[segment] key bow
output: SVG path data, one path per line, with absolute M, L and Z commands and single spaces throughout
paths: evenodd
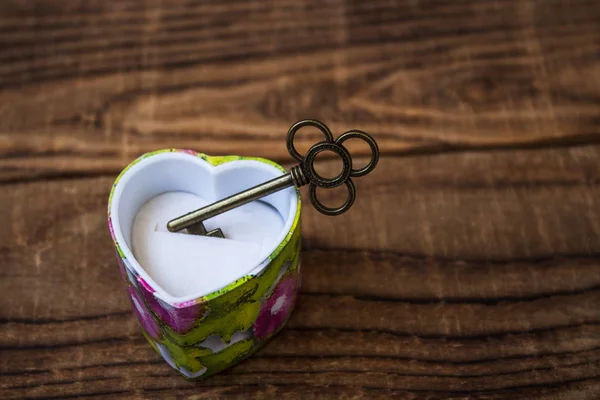
M 376 142 L 368 133 L 358 130 L 351 130 L 344 133 L 334 140 L 331 132 L 327 126 L 320 121 L 308 119 L 297 122 L 289 129 L 286 140 L 287 149 L 291 156 L 301 164 L 292 168 L 291 172 L 295 184 L 299 187 L 308 184 L 311 203 L 320 212 L 326 215 L 339 215 L 349 210 L 355 201 L 356 190 L 351 177 L 360 177 L 369 173 L 376 167 L 379 157 L 379 150 Z M 317 154 L 328 150 L 338 155 L 342 162 L 342 170 L 335 178 L 324 178 L 316 172 L 314 165 Z M 343 144 L 347 139 L 356 138 L 364 140 L 371 148 L 371 161 L 361 169 L 352 169 L 352 157 Z M 326 139 L 313 145 L 304 156 L 300 155 L 293 143 L 296 133 L 302 128 L 308 126 L 316 128 L 323 133 Z M 343 184 L 347 185 L 348 197 L 342 206 L 333 208 L 326 206 L 318 200 L 316 192 L 317 187 L 326 188 L 338 187 Z

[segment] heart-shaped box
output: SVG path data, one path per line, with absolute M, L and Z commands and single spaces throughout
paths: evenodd
M 203 378 L 229 367 L 248 357 L 283 327 L 289 317 L 297 299 L 300 286 L 300 254 L 301 242 L 299 221 L 301 208 L 299 191 L 292 187 L 270 195 L 262 199 L 278 211 L 284 222 L 281 233 L 262 261 L 254 265 L 248 265 L 247 272 L 210 293 L 201 293 L 185 297 L 176 297 L 168 293 L 155 282 L 133 254 L 131 243 L 133 221 L 140 207 L 150 199 L 162 193 L 182 191 L 195 194 L 212 202 L 274 178 L 286 172 L 281 166 L 267 159 L 232 156 L 212 157 L 189 150 L 167 149 L 144 154 L 124 169 L 114 183 L 108 203 L 108 225 L 117 253 L 117 259 L 136 316 L 149 343 L 170 365 L 188 379 Z

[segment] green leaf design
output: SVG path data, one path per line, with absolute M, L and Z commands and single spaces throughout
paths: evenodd
M 224 369 L 229 367 L 250 355 L 254 349 L 255 343 L 253 339 L 248 339 L 236 343 L 215 354 L 203 357 L 201 362 L 209 369 L 204 376 L 219 372 Z
M 199 360 L 212 353 L 207 349 L 202 349 L 195 347 L 182 347 L 168 340 L 164 340 L 162 343 L 170 353 L 177 367 L 182 368 L 182 367 L 193 373 L 199 371 L 205 367 Z

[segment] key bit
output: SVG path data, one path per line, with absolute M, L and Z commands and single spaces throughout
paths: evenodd
M 288 173 L 256 186 L 169 221 L 167 227 L 169 231 L 176 232 L 186 229 L 187 233 L 224 238 L 223 233 L 220 228 L 208 232 L 204 226 L 203 221 L 263 197 L 292 186 L 299 187 L 309 184 L 309 191 L 311 203 L 320 212 L 326 215 L 339 215 L 347 211 L 353 205 L 356 195 L 356 190 L 351 178 L 363 176 L 371 172 L 378 163 L 379 151 L 376 141 L 367 133 L 357 130 L 352 130 L 344 133 L 334 140 L 331 132 L 327 126 L 318 120 L 303 120 L 294 124 L 288 132 L 286 140 L 287 149 L 291 156 L 300 163 L 290 169 Z M 336 178 L 324 178 L 316 172 L 314 165 L 317 155 L 324 151 L 329 151 L 338 155 L 342 161 L 342 170 Z M 345 141 L 352 138 L 363 139 L 371 148 L 371 160 L 365 167 L 358 169 L 352 169 L 352 159 L 349 152 L 343 145 Z M 294 137 L 298 130 L 307 126 L 312 126 L 320 130 L 326 136 L 324 140 L 313 145 L 304 157 L 299 154 L 293 143 Z M 318 199 L 316 193 L 317 187 L 326 188 L 334 188 L 346 184 L 348 191 L 348 197 L 343 205 L 333 208 L 323 205 Z

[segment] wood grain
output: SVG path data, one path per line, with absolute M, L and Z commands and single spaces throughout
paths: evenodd
M 592 0 L 329 1 L 106 1 L 12 0 L 0 2 L 0 326 L 0 399 L 93 397 L 108 398 L 459 399 L 598 399 L 600 390 L 600 6 Z M 258 155 L 290 164 L 283 138 L 290 124 L 301 118 L 321 118 L 337 134 L 354 127 L 376 135 L 383 155 L 375 173 L 357 181 L 358 200 L 350 213 L 326 219 L 306 204 L 303 220 L 303 287 L 300 303 L 287 327 L 255 356 L 228 371 L 194 384 L 182 379 L 152 351 L 140 334 L 121 283 L 105 221 L 106 200 L 115 175 L 139 153 L 166 147 L 192 148 L 212 154 Z M 305 149 L 319 136 L 314 131 L 297 137 Z M 321 193 L 326 201 L 335 203 L 338 193 Z M 333 173 L 336 163 L 325 160 L 324 168 Z M 363 148 L 351 147 L 353 154 L 364 156 Z

